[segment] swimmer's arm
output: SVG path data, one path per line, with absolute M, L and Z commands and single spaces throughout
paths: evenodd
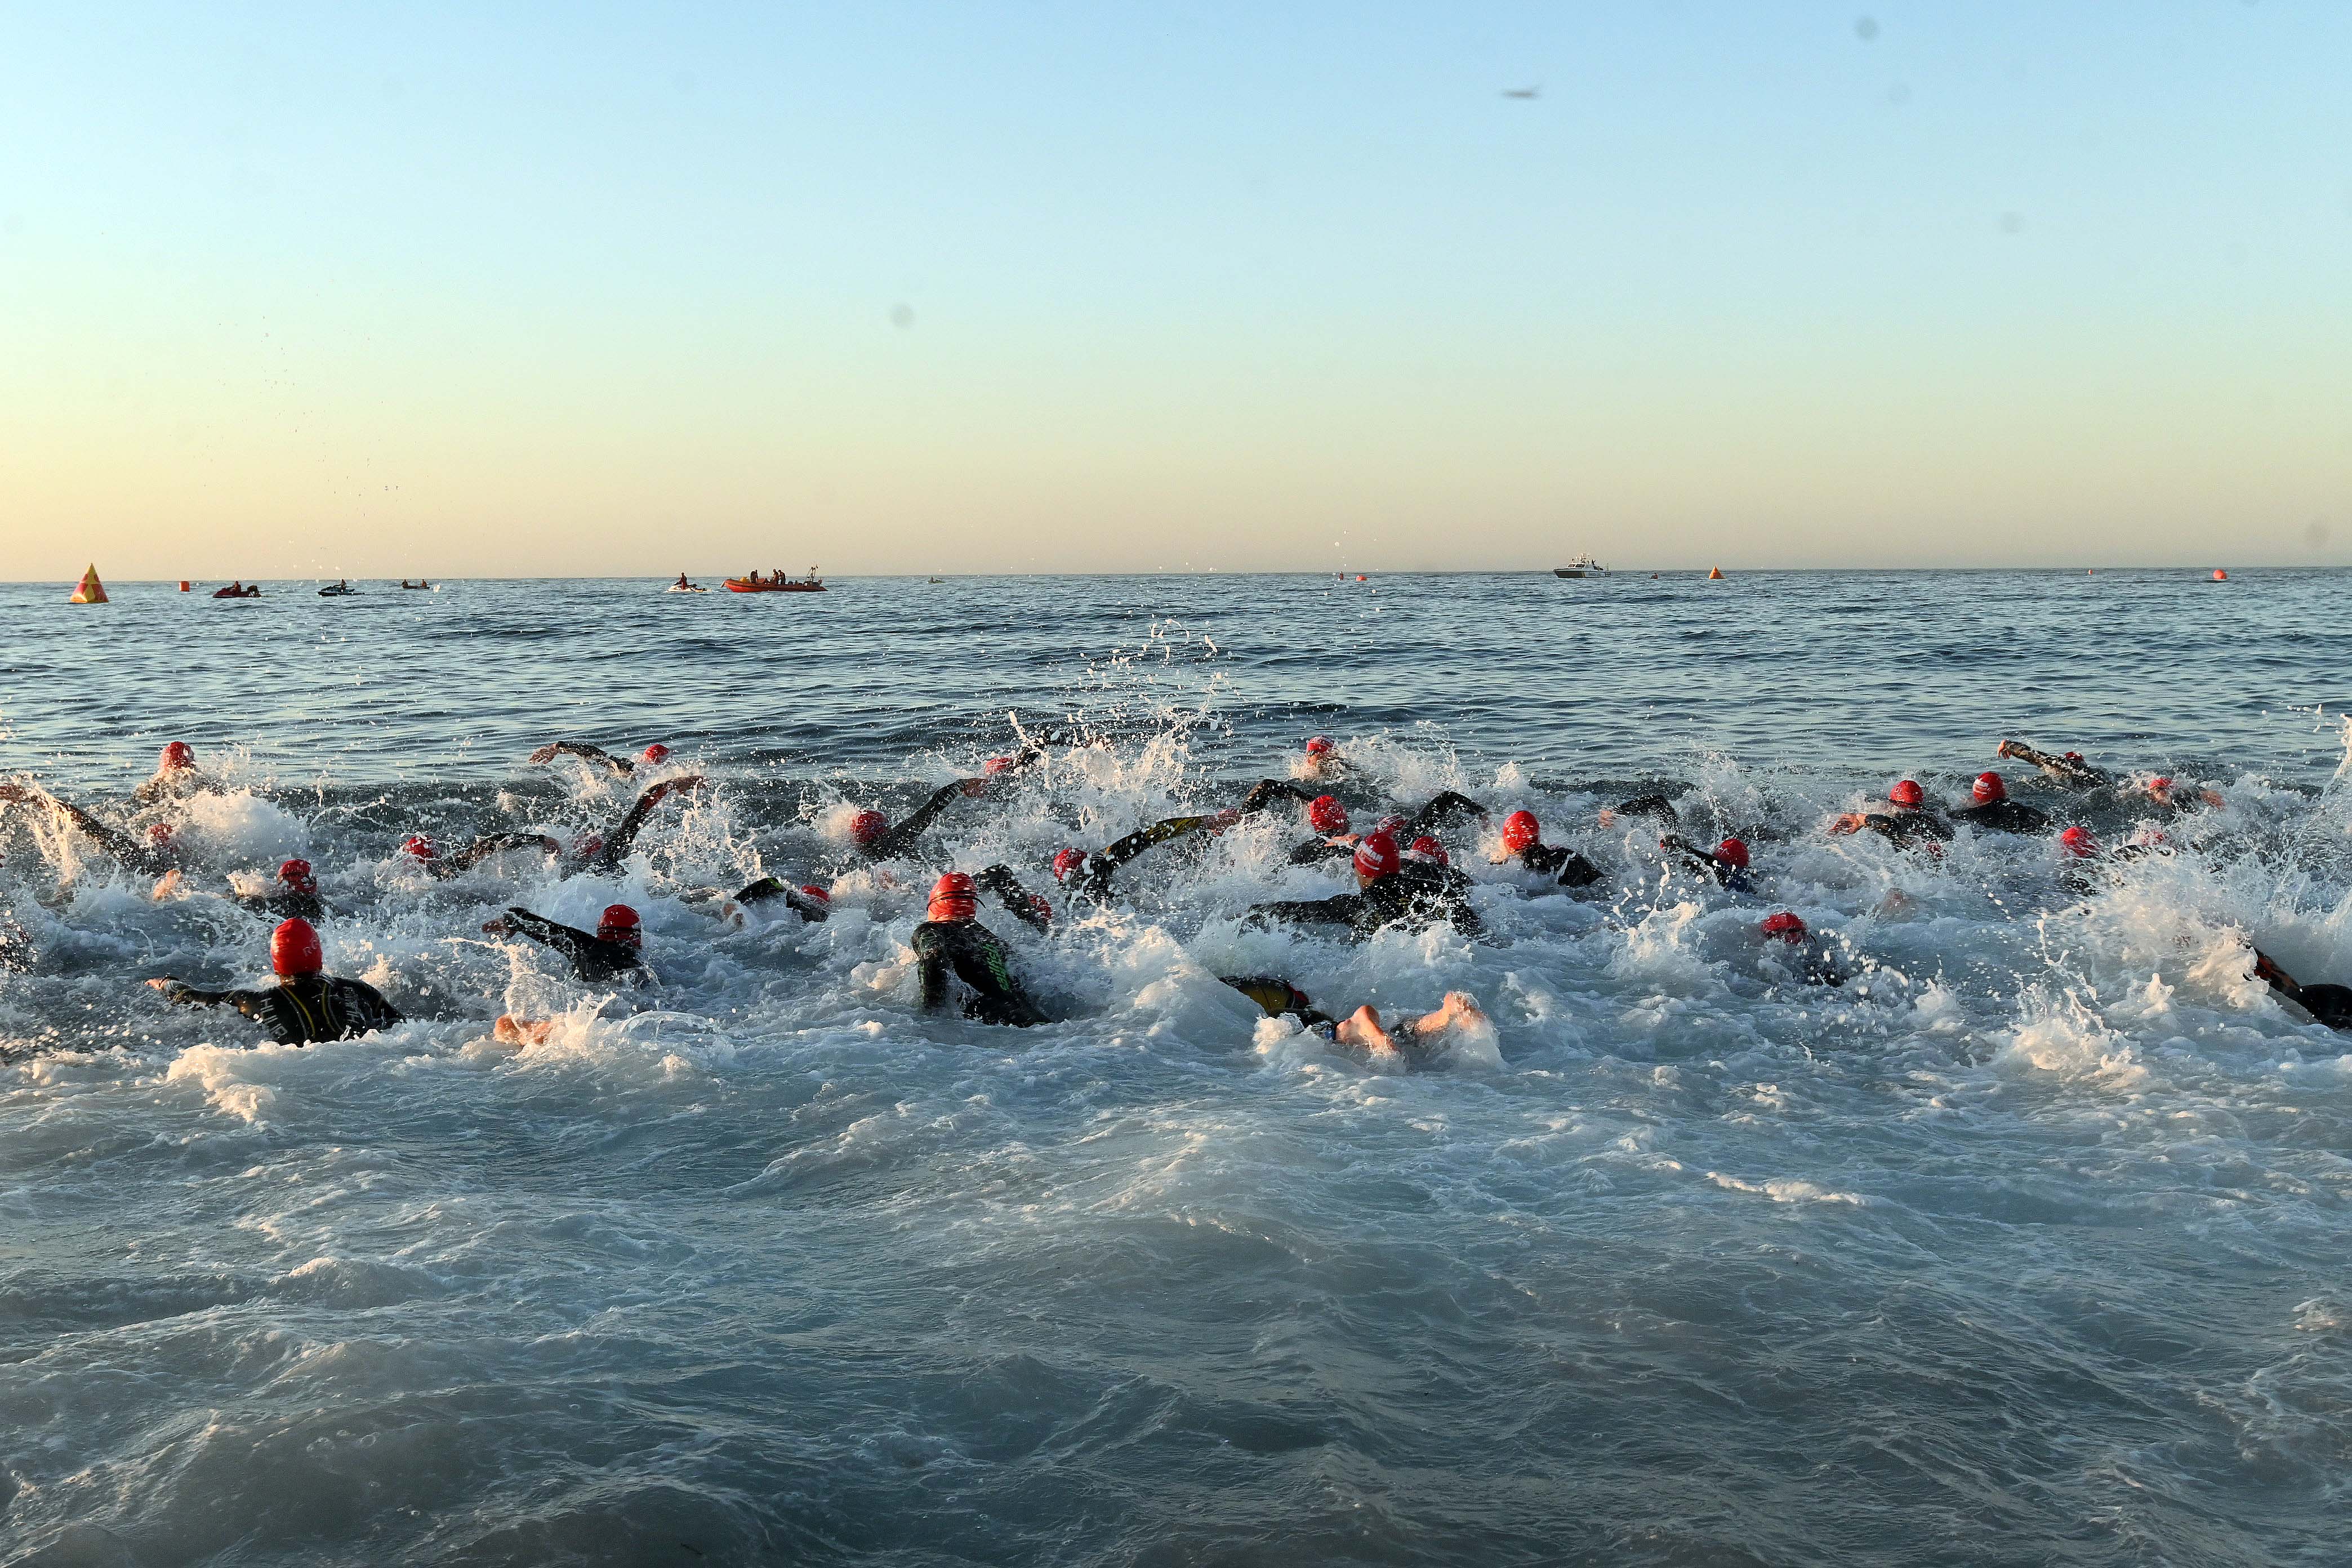
M 943 1011 L 950 1002 L 950 962 L 935 928 L 927 924 L 916 930 L 911 942 L 918 961 L 921 1008 L 926 1012 Z
M 1268 778 L 1260 780 L 1246 795 L 1239 809 L 1243 815 L 1254 815 L 1263 810 L 1277 798 L 1292 798 L 1303 803 L 1316 799 L 1315 795 L 1288 780 Z
M 1484 819 L 1488 814 L 1486 808 L 1465 795 L 1449 789 L 1442 792 L 1421 808 L 1412 818 L 1409 830 L 1415 837 L 1430 833 L 1445 823 L 1457 817 L 1473 816 Z
M 147 980 L 147 984 L 162 993 L 168 1003 L 182 1005 L 229 1005 L 248 1017 L 259 1020 L 268 1005 L 268 994 L 263 991 L 236 989 L 211 991 L 192 987 L 173 977 Z
M 551 855 L 559 854 L 561 847 L 551 837 L 540 834 L 522 832 L 502 832 L 480 837 L 447 858 L 447 863 L 453 871 L 468 869 L 486 859 L 512 849 L 535 847 Z
M 348 1013 L 362 1026 L 362 1031 L 386 1028 L 403 1022 L 404 1016 L 375 988 L 365 982 L 337 977 L 331 982 Z
M 615 829 L 608 836 L 596 861 L 599 865 L 608 868 L 618 865 L 654 809 L 673 792 L 700 788 L 705 780 L 699 775 L 684 775 L 654 784 L 645 790 Z
M 902 822 L 892 827 L 866 851 L 869 858 L 879 861 L 902 856 L 954 800 L 984 788 L 984 780 L 958 780 L 942 786 Z
M 531 764 L 544 764 L 558 755 L 571 755 L 603 766 L 623 775 L 634 773 L 634 763 L 628 760 L 617 757 L 593 744 L 566 741 L 544 745 L 531 752 L 528 760 Z
M 1008 912 L 1040 931 L 1050 930 L 1051 908 L 1045 900 L 1024 889 L 1006 866 L 996 864 L 987 868 L 975 879 L 979 884 L 995 894 Z
M 1155 846 L 1197 831 L 1230 825 L 1236 814 L 1221 812 L 1206 815 L 1170 817 L 1125 837 L 1088 858 L 1091 865 L 1097 860 L 1108 868 L 1122 865 Z
M 1277 901 L 1254 906 L 1248 912 L 1248 918 L 1260 923 L 1269 921 L 1281 921 L 1295 923 L 1355 924 L 1362 912 L 1363 900 L 1360 895 L 1341 894 L 1326 900 Z
M 591 933 L 547 919 L 520 907 L 510 907 L 505 916 L 487 923 L 483 928 L 485 933 L 496 935 L 519 935 L 539 942 L 575 960 L 581 957 L 596 940 Z

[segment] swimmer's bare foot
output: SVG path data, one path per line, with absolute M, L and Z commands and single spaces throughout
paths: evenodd
M 1378 1011 L 1369 1004 L 1359 1007 L 1354 1014 L 1339 1024 L 1335 1033 L 1339 1043 L 1378 1053 L 1400 1054 L 1398 1046 L 1382 1026 Z

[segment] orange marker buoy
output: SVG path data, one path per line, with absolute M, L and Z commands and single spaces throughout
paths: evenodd
M 2225 570 L 2216 568 L 2212 573 L 2210 580 L 2214 582 L 2222 582 L 2228 580 L 2228 575 Z
M 179 584 L 179 592 L 185 593 L 191 591 L 191 584 L 189 580 L 181 580 Z
M 92 563 L 88 568 L 79 585 L 68 601 L 72 604 L 105 604 L 110 602 Z
M 1724 575 L 1718 567 L 1715 567 L 1710 570 L 1707 580 L 1723 580 Z

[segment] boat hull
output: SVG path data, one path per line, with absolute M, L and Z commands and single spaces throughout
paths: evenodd
M 740 579 L 727 579 L 724 585 L 729 592 L 742 594 L 827 592 L 823 583 L 789 581 L 781 583 L 770 582 L 754 583 Z

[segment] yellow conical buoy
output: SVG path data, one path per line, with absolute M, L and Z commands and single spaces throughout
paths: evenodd
M 1718 567 L 1715 567 L 1710 570 L 1707 580 L 1723 580 L 1724 575 Z
M 105 604 L 110 602 L 108 596 L 92 563 L 86 571 L 79 586 L 69 598 L 70 604 Z

